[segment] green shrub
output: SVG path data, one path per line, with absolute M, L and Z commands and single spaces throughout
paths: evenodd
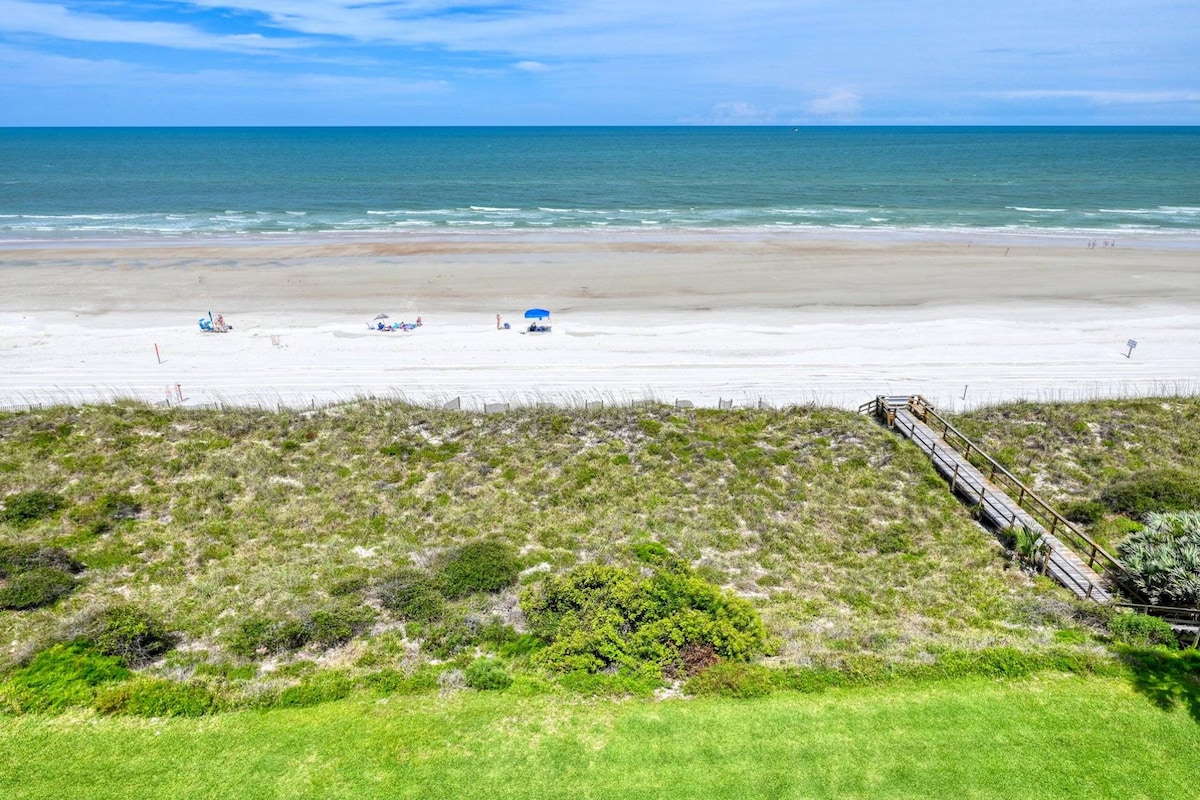
M 375 617 L 375 613 L 370 607 L 350 604 L 343 604 L 318 609 L 310 613 L 307 622 L 307 641 L 323 648 L 330 648 L 342 645 L 369 628 Z
M 65 505 L 64 497 L 55 493 L 41 490 L 31 490 L 10 495 L 3 499 L 3 508 L 0 508 L 0 522 L 5 522 L 20 527 L 24 527 L 53 514 Z
M 1160 618 L 1138 613 L 1117 614 L 1109 621 L 1109 629 L 1115 642 L 1137 647 L 1146 647 L 1160 645 L 1173 646 L 1177 644 L 1176 636 L 1170 624 L 1165 620 Z
M 420 630 L 421 646 L 422 651 L 436 659 L 448 659 L 467 648 L 475 646 L 479 640 L 477 629 L 466 622 L 462 617 L 456 616 L 448 618 L 440 624 Z M 416 636 L 418 632 L 414 631 L 410 635 Z
M 50 568 L 73 574 L 83 571 L 84 565 L 77 561 L 61 548 L 55 547 L 46 547 L 30 544 L 9 544 L 0 546 L 0 577 L 36 568 Z
M 1138 517 L 1153 512 L 1185 511 L 1191 509 L 1200 509 L 1200 475 L 1178 469 L 1162 468 L 1152 468 L 1137 472 L 1122 480 L 1113 483 L 1102 492 L 1100 502 L 1115 512 Z
M 658 564 L 667 561 L 671 555 L 670 551 L 662 543 L 655 541 L 649 541 L 636 544 L 631 547 L 632 554 L 640 561 L 651 564 Z
M 477 592 L 494 592 L 512 585 L 516 582 L 520 571 L 520 565 L 512 548 L 500 541 L 486 540 L 467 544 L 453 551 L 442 566 L 440 577 L 441 588 L 446 597 L 456 598 Z
M 369 576 L 365 570 L 357 571 L 339 578 L 333 581 L 328 590 L 330 595 L 336 597 L 342 597 L 357 596 L 369 588 L 370 582 Z
M 579 566 L 567 573 L 551 577 L 522 594 L 522 602 L 532 633 L 548 645 L 534 655 L 538 663 L 558 671 L 598 671 L 611 665 L 633 667 L 648 663 L 677 672 L 685 667 L 683 652 L 698 646 L 709 646 L 716 655 L 729 660 L 745 660 L 764 650 L 767 637 L 764 625 L 751 604 L 704 580 L 685 567 L 659 568 L 648 576 L 622 567 L 592 564 Z
M 508 688 L 512 683 L 512 679 L 501 662 L 497 660 L 488 658 L 480 658 L 472 662 L 465 670 L 465 682 L 469 687 L 479 690 L 502 690 Z
M 81 637 L 103 654 L 118 657 L 127 665 L 138 666 L 151 662 L 174 646 L 174 640 L 161 623 L 139 608 L 118 603 L 88 615 L 83 622 Z
M 66 644 L 57 644 L 37 654 L 29 664 L 12 674 L 0 690 L 5 706 L 16 712 L 35 712 L 58 711 L 70 706 L 89 705 L 95 697 L 99 686 L 128 679 L 132 674 L 116 657 L 103 655 L 86 643 L 76 641 Z
M 296 651 L 310 644 L 325 648 L 340 646 L 369 627 L 374 618 L 374 613 L 370 608 L 347 603 L 317 609 L 296 617 L 280 618 L 252 617 L 241 622 L 225 639 L 225 645 L 235 654 L 249 659 L 271 654 Z
M 271 654 L 297 650 L 303 647 L 309 641 L 309 629 L 300 619 L 273 619 L 258 617 L 252 617 L 241 622 L 226 638 L 226 645 L 232 653 L 248 658 L 254 658 Z
M 537 637 L 530 634 L 520 634 L 499 646 L 498 651 L 500 655 L 510 658 L 528 655 L 545 646 L 545 642 Z
M 716 663 L 689 679 L 685 685 L 685 689 L 689 694 L 700 695 L 712 695 L 742 699 L 749 699 L 768 695 L 774 690 L 774 682 L 771 671 L 762 665 L 725 661 Z
M 195 717 L 215 713 L 219 707 L 217 698 L 207 686 L 195 683 L 183 683 L 162 679 L 143 677 L 129 682 L 101 689 L 98 693 L 94 703 L 95 708 L 102 713 L 111 715 L 124 714 L 147 717 Z
M 0 579 L 0 609 L 15 610 L 23 610 L 45 606 L 53 603 L 63 596 L 72 592 L 76 586 L 76 579 L 70 573 L 50 567 L 37 567 L 13 574 L 5 579 Z
M 405 620 L 427 623 L 441 619 L 445 611 L 445 602 L 434 580 L 427 575 L 416 570 L 405 570 L 383 580 L 375 590 L 381 604 Z
M 0 610 L 24 610 L 48 605 L 75 590 L 77 582 L 74 576 L 84 567 L 61 548 L 22 544 L 0 545 Z
M 302 680 L 300 684 L 283 690 L 273 704 L 278 707 L 306 707 L 329 701 L 341 699 L 349 695 L 354 686 L 345 674 L 337 671 L 316 673 Z
M 1103 502 L 1095 500 L 1073 502 L 1066 505 L 1063 510 L 1063 516 L 1070 521 L 1079 524 L 1091 525 L 1101 520 L 1104 516 L 1107 510 Z

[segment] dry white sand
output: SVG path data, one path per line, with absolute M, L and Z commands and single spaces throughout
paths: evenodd
M 943 407 L 960 407 L 1011 399 L 1064 399 L 1200 392 L 1200 250 L 1145 244 L 1109 248 L 1015 238 L 1004 241 L 817 241 L 795 236 L 734 236 L 698 233 L 655 237 L 598 235 L 320 242 L 313 241 L 29 246 L 0 246 L 0 406 L 105 400 L 115 397 L 177 402 L 176 384 L 188 404 L 310 405 L 370 395 L 430 403 L 461 396 L 464 409 L 494 402 L 581 404 L 585 401 L 688 400 L 705 407 L 730 398 L 738 405 L 808 403 L 853 407 L 880 393 L 922 393 Z M 408 333 L 368 332 L 366 322 L 382 311 L 397 321 L 423 317 L 424 327 Z M 530 306 L 552 310 L 552 334 L 521 335 L 521 313 Z M 212 309 L 235 326 L 228 334 L 202 334 L 195 321 Z M 496 331 L 497 312 L 514 328 Z M 1139 344 L 1126 359 L 1128 338 Z

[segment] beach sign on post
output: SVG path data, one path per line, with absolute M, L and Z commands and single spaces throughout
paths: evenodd
M 1132 351 L 1137 345 L 1137 341 L 1133 339 L 1129 339 L 1127 342 L 1128 352 L 1125 354 L 1127 358 L 1131 358 Z

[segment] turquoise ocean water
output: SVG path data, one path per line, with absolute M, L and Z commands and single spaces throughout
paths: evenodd
M 0 241 L 190 238 L 473 231 L 705 229 L 744 231 L 1032 233 L 1055 237 L 1121 237 L 1166 242 L 1200 242 L 1200 128 L 613 128 L 0 129 Z

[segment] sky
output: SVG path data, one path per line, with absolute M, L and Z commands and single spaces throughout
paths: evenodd
M 185 125 L 734 125 L 1200 124 L 1200 0 L 191 0 L 0 0 L 0 126 Z

